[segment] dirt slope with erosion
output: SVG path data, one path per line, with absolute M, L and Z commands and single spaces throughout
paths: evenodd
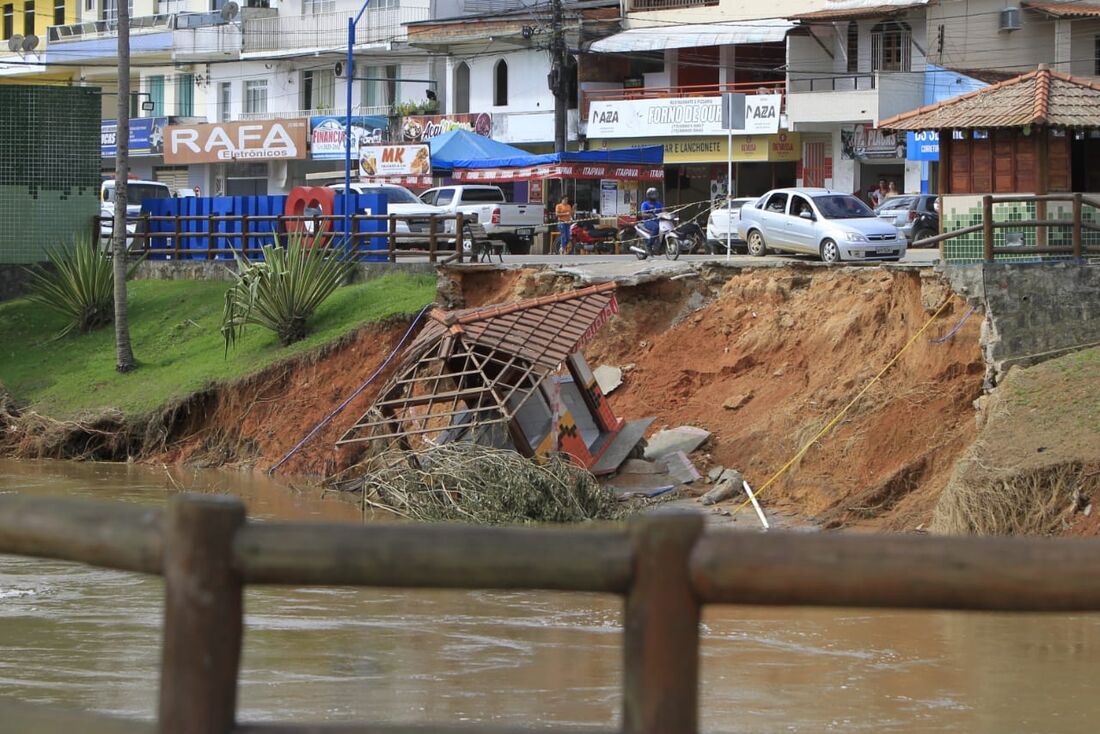
M 901 269 L 797 267 L 769 269 L 703 269 L 697 277 L 653 282 L 619 289 L 620 312 L 585 350 L 590 363 L 627 367 L 624 385 L 609 400 L 618 414 L 628 419 L 657 415 L 654 431 L 665 425 L 695 424 L 714 433 L 708 450 L 711 462 L 741 469 L 752 486 L 760 486 L 872 379 L 931 316 L 949 292 L 934 274 Z M 980 313 L 943 344 L 929 341 L 948 332 L 966 312 L 966 303 L 954 297 L 944 313 L 836 428 L 766 492 L 766 503 L 828 526 L 864 525 L 902 530 L 927 524 L 955 463 L 976 437 L 973 401 L 981 395 L 984 366 L 978 344 Z M 533 296 L 574 287 L 570 279 L 547 272 L 507 271 L 464 275 L 462 287 L 468 305 Z

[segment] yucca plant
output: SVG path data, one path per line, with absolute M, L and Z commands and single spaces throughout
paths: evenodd
M 66 317 L 66 326 L 58 333 L 59 338 L 75 330 L 83 334 L 110 323 L 113 317 L 113 276 L 111 259 L 104 249 L 96 248 L 90 240 L 84 238 L 76 241 L 73 248 L 46 252 L 53 267 L 53 271 L 40 267 L 30 268 L 29 299 Z M 127 273 L 127 278 L 131 277 L 140 261 L 132 266 Z
M 346 252 L 326 247 L 321 236 L 310 238 L 295 233 L 276 245 L 264 245 L 262 260 L 252 260 L 236 253 L 237 266 L 236 281 L 226 294 L 221 328 L 227 353 L 240 337 L 247 324 L 255 324 L 273 330 L 284 347 L 303 338 L 307 335 L 306 323 L 316 310 L 348 277 L 352 263 Z

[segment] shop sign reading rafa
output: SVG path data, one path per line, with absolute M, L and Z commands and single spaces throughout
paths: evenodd
M 267 121 L 185 125 L 172 125 L 167 127 L 165 136 L 164 163 L 181 164 L 282 159 L 303 159 L 306 155 L 309 126 L 307 120 L 271 120 Z
M 362 146 L 359 152 L 359 170 L 361 179 L 396 176 L 426 176 L 431 174 L 430 148 L 426 145 L 386 145 L 384 146 Z
M 455 130 L 465 130 L 488 138 L 492 131 L 492 119 L 490 113 L 473 113 L 467 114 L 412 116 L 403 118 L 401 122 L 401 134 L 403 139 L 408 142 L 426 142 L 439 135 Z

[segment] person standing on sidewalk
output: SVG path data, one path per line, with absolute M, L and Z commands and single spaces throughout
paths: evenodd
M 574 214 L 574 209 L 568 196 L 563 196 L 555 208 L 555 213 L 558 223 L 559 238 L 558 243 L 558 253 L 564 255 L 570 240 L 570 231 Z

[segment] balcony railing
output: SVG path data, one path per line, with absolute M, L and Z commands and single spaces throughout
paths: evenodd
M 877 73 L 858 73 L 834 76 L 825 76 L 810 78 L 791 78 L 790 83 L 790 91 L 793 93 L 835 91 L 871 91 L 877 89 Z
M 786 82 L 740 82 L 720 84 L 626 88 L 584 90 L 581 113 L 586 120 L 590 103 L 596 101 L 637 100 L 648 99 L 692 97 L 712 97 L 727 93 L 758 94 L 786 94 Z
M 48 36 L 50 43 L 84 40 L 111 36 L 117 34 L 117 20 L 111 19 L 64 25 L 49 26 L 48 31 Z M 130 24 L 131 34 L 138 34 L 170 30 L 173 26 L 174 14 L 159 14 L 148 16 L 140 16 L 131 19 Z
M 243 121 L 272 120 L 279 119 L 304 119 L 314 116 L 332 115 L 343 116 L 347 111 L 343 108 L 322 110 L 318 109 L 263 112 L 241 112 L 236 119 Z M 389 116 L 392 110 L 391 106 L 353 106 L 352 110 L 353 116 Z
M 719 5 L 719 0 L 629 0 L 628 6 L 629 12 L 634 12 L 655 11 L 673 9 L 698 8 Z
M 299 49 L 332 49 L 345 47 L 347 40 L 348 11 L 347 10 L 294 16 L 280 16 L 246 20 L 244 31 L 244 49 L 246 53 L 271 52 Z M 405 24 L 430 19 L 430 7 L 425 5 L 405 5 L 390 9 L 368 10 L 356 28 L 356 45 L 362 45 L 404 41 L 406 37 Z

